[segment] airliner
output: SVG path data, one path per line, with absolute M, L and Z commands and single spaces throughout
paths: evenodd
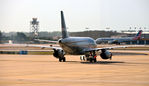
M 97 53 L 99 51 L 101 51 L 100 56 L 103 59 L 112 59 L 112 53 L 107 50 L 115 48 L 121 48 L 126 46 L 109 47 L 101 48 L 97 48 L 97 45 L 94 39 L 89 37 L 70 37 L 67 31 L 64 17 L 63 11 L 61 11 L 61 26 L 62 34 L 62 38 L 58 40 L 58 45 L 59 43 L 60 47 L 48 46 L 33 45 L 29 45 L 27 46 L 46 48 L 52 48 L 54 52 L 53 55 L 55 57 L 60 60 L 58 61 L 61 62 L 65 62 L 66 60 L 65 54 L 66 56 L 66 54 L 77 55 L 81 55 L 80 59 L 83 60 L 91 62 L 95 62 L 97 61 L 96 57 L 98 56 Z M 38 40 L 40 41 L 39 38 Z
M 142 30 L 139 30 L 137 34 L 133 37 L 128 37 L 114 38 L 97 38 L 96 41 L 97 44 L 105 43 L 112 44 L 119 44 L 125 42 L 139 40 L 141 37 Z

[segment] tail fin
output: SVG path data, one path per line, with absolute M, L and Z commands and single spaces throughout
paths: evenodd
M 139 30 L 139 31 L 135 36 L 133 39 L 133 40 L 137 40 L 141 38 L 142 30 Z
M 63 13 L 63 11 L 61 11 L 61 22 L 62 34 L 62 35 L 63 40 L 64 38 L 68 38 L 69 36 L 67 32 L 66 25 L 65 26 L 65 21 Z

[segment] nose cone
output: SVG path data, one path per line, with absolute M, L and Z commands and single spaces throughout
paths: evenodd
M 96 43 L 99 44 L 102 42 L 101 39 L 96 39 Z

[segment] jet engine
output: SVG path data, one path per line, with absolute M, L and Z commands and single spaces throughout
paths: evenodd
M 65 54 L 63 50 L 59 49 L 56 50 L 55 48 L 54 51 L 53 56 L 57 58 L 64 57 L 64 53 Z
M 102 59 L 112 59 L 112 53 L 106 50 L 107 49 L 103 49 L 102 48 L 101 53 L 100 55 Z

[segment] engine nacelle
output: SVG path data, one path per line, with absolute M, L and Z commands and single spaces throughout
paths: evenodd
M 100 50 L 102 51 L 100 55 L 102 59 L 112 59 L 112 53 L 104 49 Z
M 63 50 L 59 49 L 55 50 L 54 48 L 54 51 L 53 56 L 57 58 L 64 57 L 64 53 L 65 54 Z

